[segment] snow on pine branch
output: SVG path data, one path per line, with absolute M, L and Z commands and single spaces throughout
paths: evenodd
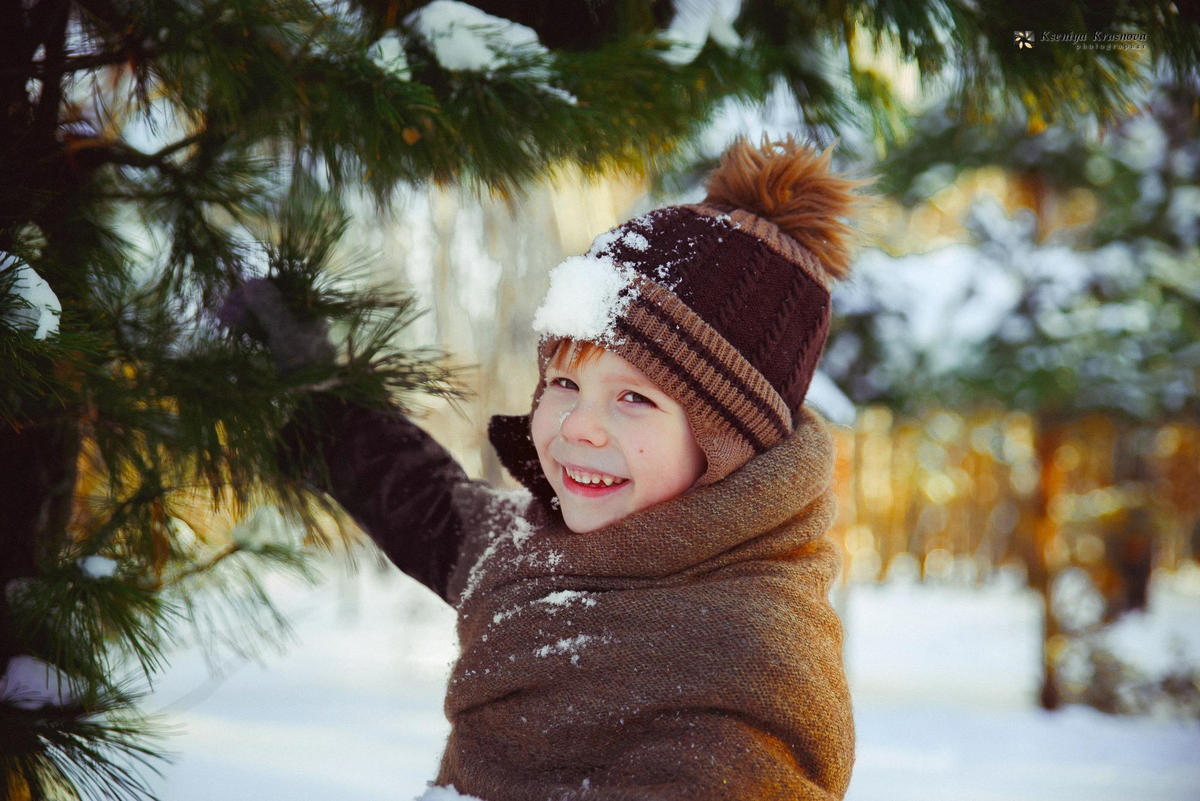
M 506 65 L 512 55 L 519 53 L 534 55 L 548 55 L 549 51 L 539 42 L 536 32 L 529 27 L 494 16 L 458 0 L 436 0 L 409 15 L 406 21 L 429 46 L 440 64 L 448 70 L 466 70 L 491 72 Z
M 401 39 L 395 31 L 389 31 L 368 49 L 368 56 L 382 71 L 404 81 L 411 80 L 411 73 Z
M 737 50 L 742 42 L 733 25 L 741 9 L 741 0 L 682 0 L 677 5 L 677 11 L 670 25 L 663 33 L 663 38 L 672 44 L 672 48 L 661 55 L 664 60 L 675 65 L 683 65 L 692 63 L 710 39 L 727 50 Z
M 62 309 L 61 303 L 49 284 L 30 267 L 19 262 L 9 254 L 0 253 L 0 275 L 15 266 L 15 278 L 9 294 L 20 300 L 18 306 L 0 314 L 0 319 L 4 319 L 15 328 L 33 331 L 34 339 L 41 340 L 59 331 L 59 319 Z
M 409 14 L 404 21 L 406 26 L 429 47 L 438 63 L 446 70 L 478 72 L 490 77 L 494 72 L 517 65 L 513 75 L 533 79 L 538 88 L 573 105 L 578 103 L 576 96 L 550 83 L 551 73 L 548 66 L 553 56 L 532 28 L 488 13 L 458 0 L 434 0 Z M 693 62 L 710 38 L 729 51 L 739 48 L 743 43 L 732 25 L 741 10 L 741 0 L 693 0 L 681 3 L 671 23 L 661 34 L 672 46 L 660 56 L 669 63 L 682 66 Z M 400 35 L 390 30 L 368 49 L 368 56 L 385 73 L 406 81 L 411 79 L 411 72 Z
M 440 65 L 447 70 L 479 72 L 488 75 L 516 63 L 532 61 L 532 65 L 517 69 L 514 74 L 536 80 L 539 88 L 573 105 L 578 101 L 573 95 L 546 82 L 550 74 L 545 64 L 549 62 L 552 53 L 539 40 L 536 32 L 531 28 L 487 13 L 475 7 L 456 0 L 436 0 L 408 15 L 404 22 L 429 46 Z
M 1035 242 L 1033 213 L 1021 209 L 1010 218 L 996 200 L 987 198 L 975 201 L 964 223 L 978 244 L 955 244 L 926 253 L 894 257 L 882 251 L 864 251 L 855 266 L 855 281 L 839 287 L 833 298 L 835 315 L 845 320 L 854 317 L 867 321 L 867 332 L 843 331 L 832 338 L 821 364 L 834 380 L 846 381 L 868 338 L 881 348 L 876 367 L 852 382 L 859 401 L 912 384 L 914 369 L 929 377 L 954 379 L 987 375 L 998 362 L 1006 369 L 1029 371 L 1069 370 L 1076 385 L 1069 398 L 1076 408 L 1119 408 L 1137 416 L 1148 416 L 1160 407 L 1172 414 L 1184 408 L 1195 393 L 1198 350 L 1186 344 L 1183 311 L 1143 288 L 1173 280 L 1170 251 L 1145 239 L 1110 242 L 1091 250 L 1077 250 L 1067 245 Z M 1021 406 L 1035 401 L 1032 390 L 1022 389 L 1014 397 Z M 1169 354 L 1169 359 L 1155 359 L 1153 354 Z
M 22 709 L 35 710 L 47 706 L 63 707 L 74 703 L 78 694 L 77 682 L 55 666 L 27 654 L 10 657 L 4 673 L 0 678 L 0 701 Z
M 116 561 L 110 558 L 97 555 L 92 555 L 78 559 L 78 565 L 82 573 L 89 578 L 95 579 L 104 578 L 112 578 L 115 574 L 118 566 Z

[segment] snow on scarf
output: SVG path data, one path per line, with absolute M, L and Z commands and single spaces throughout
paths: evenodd
M 841 799 L 848 785 L 854 754 L 853 720 L 842 660 L 842 625 L 826 599 L 841 562 L 835 547 L 824 535 L 833 519 L 832 442 L 825 422 L 805 407 L 793 435 L 726 478 L 587 534 L 572 534 L 526 492 L 493 494 L 466 528 L 473 533 L 450 579 L 449 596 L 459 608 L 460 658 L 452 671 L 445 707 L 453 726 L 436 783 L 493 801 L 512 799 Z

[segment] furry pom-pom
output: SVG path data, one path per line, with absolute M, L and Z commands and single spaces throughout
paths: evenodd
M 834 145 L 819 153 L 797 142 L 789 135 L 784 142 L 770 142 L 766 137 L 758 148 L 741 137 L 723 154 L 720 164 L 709 178 L 705 202 L 730 205 L 748 211 L 772 222 L 815 255 L 830 279 L 845 279 L 849 273 L 851 246 L 856 238 L 854 228 L 842 219 L 870 204 L 871 198 L 853 193 L 856 188 L 873 183 L 873 179 L 857 180 L 830 173 L 829 163 Z

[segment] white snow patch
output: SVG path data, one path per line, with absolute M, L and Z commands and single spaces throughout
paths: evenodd
M 497 537 L 485 549 L 471 568 L 468 577 L 467 583 L 460 597 L 460 603 L 468 600 L 477 588 L 484 575 L 483 567 L 494 555 L 499 546 L 500 541 Z
M 544 658 L 554 654 L 570 654 L 572 664 L 578 664 L 579 648 L 597 639 L 594 635 L 580 634 L 570 638 L 559 639 L 555 643 L 542 646 L 534 651 L 534 655 L 539 658 Z
M 1125 126 L 1119 143 L 1114 149 L 1114 155 L 1135 171 L 1140 172 L 1159 169 L 1163 164 L 1168 144 L 1167 136 L 1159 124 L 1153 117 L 1144 114 L 1133 118 Z
M 710 38 L 726 50 L 736 50 L 743 43 L 733 26 L 741 7 L 741 0 L 684 0 L 677 5 L 678 10 L 670 25 L 663 33 L 663 38 L 673 44 L 672 48 L 660 55 L 666 61 L 679 66 L 693 62 Z
M 1167 216 L 1175 232 L 1185 245 L 1195 245 L 1200 237 L 1200 187 L 1194 186 L 1183 186 L 1174 190 L 1167 208 Z
M 999 798 L 1029 801 L 1160 799 L 1194 799 L 1200 780 L 1196 759 L 1200 733 L 1194 723 L 1109 715 L 1074 705 L 1051 714 L 1037 708 L 1042 603 L 1021 579 L 1002 591 L 971 587 L 945 588 L 928 581 L 878 593 L 872 585 L 850 585 L 842 613 L 858 743 L 855 777 L 846 801 L 995 801 Z M 297 639 L 285 655 L 269 655 L 263 668 L 249 662 L 214 687 L 199 648 L 173 653 L 168 670 L 156 680 L 148 710 L 169 705 L 170 721 L 184 727 L 171 746 L 181 757 L 148 778 L 158 797 L 181 801 L 240 798 L 250 785 L 266 798 L 352 798 L 356 801 L 390 801 L 420 797 L 434 776 L 450 730 L 442 707 L 455 645 L 454 610 L 419 583 L 390 566 L 384 573 L 366 569 L 344 580 L 309 586 L 288 575 L 270 583 L 272 595 L 296 623 Z M 1164 582 L 1156 570 L 1148 616 L 1128 620 L 1138 627 L 1169 617 L 1170 629 L 1199 634 L 1200 571 L 1192 567 L 1185 581 Z M 1153 637 L 1146 642 L 1170 658 L 1170 638 Z M 294 699 L 303 696 L 314 702 L 299 708 Z
M 1171 669 L 1200 663 L 1200 598 L 1187 596 L 1177 590 L 1171 593 L 1160 579 L 1153 587 L 1148 610 L 1131 610 L 1101 632 L 1099 639 L 1121 661 L 1148 677 L 1164 677 Z
M 637 232 L 629 231 L 623 236 L 622 241 L 626 246 L 639 251 L 646 251 L 649 246 L 649 242 L 645 236 Z
M 494 614 L 492 620 L 492 624 L 498 624 L 509 618 L 518 614 L 523 610 L 524 606 L 522 605 L 518 605 L 506 610 L 502 610 Z
M 10 657 L 4 674 L 0 678 L 0 697 L 13 706 L 28 710 L 36 710 L 48 705 L 63 707 L 76 701 L 76 682 L 55 666 L 27 654 Z
M 511 537 L 515 547 L 519 550 L 524 541 L 535 532 L 532 526 L 524 517 L 518 516 L 514 518 L 510 531 Z
M 562 590 L 551 593 L 536 602 L 559 606 L 566 606 L 569 602 L 577 600 L 581 602 L 586 606 L 595 606 L 597 600 L 584 591 L 565 590 Z
M 1001 265 L 982 256 L 975 247 L 955 245 L 931 253 L 894 258 L 878 250 L 863 254 L 858 268 L 860 283 L 846 286 L 840 295 L 853 306 L 857 292 L 864 293 L 863 302 L 883 302 L 904 318 L 909 340 L 920 351 L 926 353 L 935 372 L 950 370 L 976 349 L 977 345 L 992 336 L 1021 300 L 1021 286 L 1018 280 Z
M 114 559 L 97 555 L 91 555 L 78 560 L 78 565 L 82 573 L 89 578 L 95 579 L 102 578 L 110 578 L 115 575 L 118 564 Z
M 543 54 L 549 52 L 540 43 L 534 30 L 526 26 L 494 16 L 458 0 L 435 0 L 409 16 L 406 21 L 429 45 L 438 61 L 445 69 L 489 72 L 506 64 L 510 55 L 523 48 L 532 53 Z
M 532 500 L 532 495 L 525 489 L 510 490 L 488 487 L 486 492 L 491 496 L 490 505 L 492 522 L 499 525 L 488 532 L 489 543 L 472 566 L 468 574 L 467 583 L 460 598 L 460 606 L 474 593 L 483 577 L 485 565 L 494 558 L 503 541 L 510 537 L 515 547 L 519 550 L 524 541 L 535 532 L 533 525 L 517 511 L 526 507 Z M 520 561 L 523 557 L 518 556 L 515 561 Z M 506 506 L 510 507 L 507 511 L 502 509 Z M 504 519 L 510 514 L 510 518 Z
M 613 243 L 622 237 L 619 229 L 612 229 L 596 236 L 591 245 L 586 255 L 595 257 L 601 255 Z
M 371 46 L 368 50 L 368 55 L 371 59 L 382 71 L 407 82 L 411 78 L 411 73 L 403 46 L 399 36 L 396 31 L 389 31 Z
M 532 494 L 529 490 L 522 488 L 509 488 L 486 485 L 483 490 L 496 502 L 508 502 L 518 506 L 528 505 L 532 500 Z
M 59 331 L 59 319 L 62 309 L 60 301 L 47 282 L 30 267 L 19 263 L 8 254 L 0 253 L 0 274 L 16 264 L 16 278 L 10 291 L 29 306 L 11 309 L 4 315 L 14 327 L 25 329 L 34 329 L 34 339 L 41 340 Z
M 460 793 L 453 785 L 447 787 L 432 785 L 425 792 L 413 801 L 485 801 L 479 797 Z
M 544 300 L 534 315 L 533 329 L 543 337 L 566 337 L 587 341 L 612 340 L 615 335 L 615 321 L 624 312 L 633 298 L 629 290 L 637 276 L 633 268 L 618 266 L 610 257 L 585 255 L 569 257 L 550 272 L 550 285 Z
M 436 0 L 408 15 L 405 21 L 431 48 L 437 61 L 446 69 L 481 72 L 487 74 L 510 65 L 514 59 L 530 60 L 535 63 L 514 73 L 537 80 L 539 88 L 574 106 L 578 101 L 572 94 L 558 87 L 544 83 L 550 74 L 542 62 L 550 59 L 550 51 L 539 42 L 536 31 L 531 28 L 487 13 L 475 7 L 456 0 Z

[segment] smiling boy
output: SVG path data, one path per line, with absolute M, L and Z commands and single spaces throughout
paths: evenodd
M 829 282 L 848 273 L 850 228 L 841 219 L 863 199 L 850 191 L 862 183 L 829 174 L 829 151 L 819 155 L 789 139 L 781 143 L 734 143 L 709 181 L 705 203 L 654 210 L 598 237 L 589 252 L 558 265 L 535 318 L 540 376 L 529 414 L 493 417 L 487 433 L 502 463 L 525 489 L 501 492 L 468 476 L 434 440 L 395 410 L 366 411 L 329 396 L 317 402 L 318 418 L 291 425 L 284 457 L 345 507 L 399 567 L 457 608 L 460 657 L 453 667 L 444 707 L 452 727 L 435 782 L 484 799 L 840 799 L 848 786 L 854 755 L 853 715 L 841 657 L 842 628 L 826 597 L 841 561 L 826 533 L 833 519 L 832 441 L 824 420 L 802 404 L 829 330 Z M 321 480 L 313 466 L 317 452 L 329 468 Z M 272 315 L 249 303 L 260 323 Z
M 685 410 L 631 363 L 589 342 L 578 343 L 566 340 L 559 345 L 549 368 L 542 397 L 532 416 L 531 433 L 543 471 L 559 499 L 565 524 L 576 533 L 590 533 L 641 509 L 678 496 L 693 485 L 705 469 L 706 460 L 689 427 Z

